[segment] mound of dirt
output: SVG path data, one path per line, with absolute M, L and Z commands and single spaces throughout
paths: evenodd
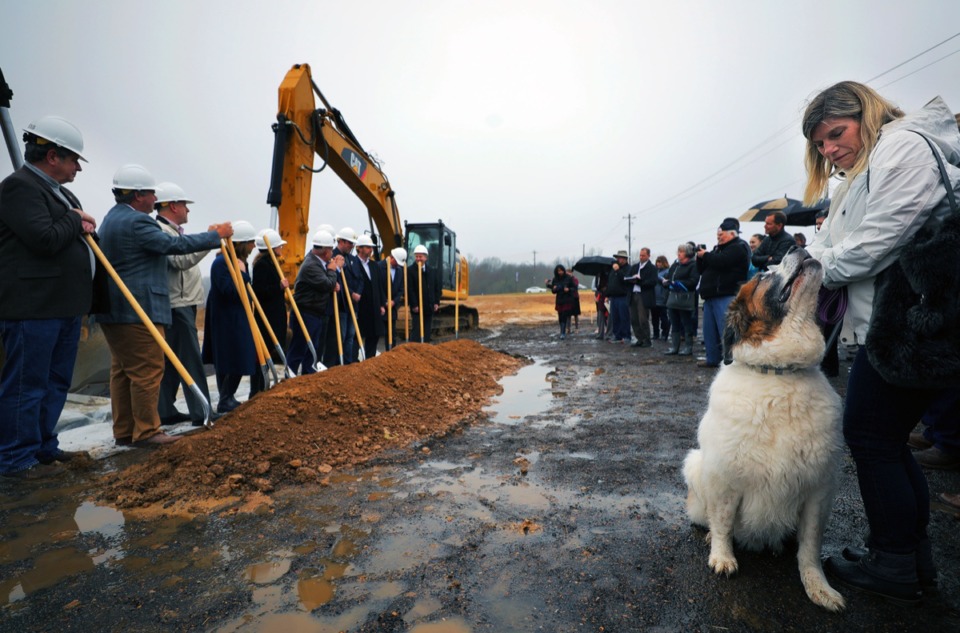
M 155 451 L 144 461 L 107 476 L 101 497 L 119 508 L 142 508 L 156 504 L 166 508 L 210 507 L 210 501 L 267 493 L 284 484 L 321 482 L 332 470 L 362 463 L 388 449 L 405 447 L 415 440 L 443 434 L 459 422 L 477 413 L 499 389 L 497 379 L 522 367 L 524 361 L 489 349 L 469 339 L 435 345 L 407 344 L 367 361 L 285 381 L 262 393 L 218 421 L 214 427 L 188 436 L 175 444 Z

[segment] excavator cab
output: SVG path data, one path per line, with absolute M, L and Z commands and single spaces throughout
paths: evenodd
M 435 223 L 404 223 L 405 245 L 408 255 L 407 266 L 415 266 L 413 251 L 419 245 L 426 246 L 428 253 L 428 272 L 437 278 L 442 291 L 441 298 L 446 302 L 441 304 L 440 312 L 434 317 L 434 329 L 440 331 L 454 331 L 454 321 L 459 317 L 459 329 L 469 329 L 478 327 L 478 313 L 476 309 L 461 305 L 451 305 L 450 302 L 462 302 L 468 298 L 469 280 L 468 265 L 456 247 L 456 234 L 440 220 Z

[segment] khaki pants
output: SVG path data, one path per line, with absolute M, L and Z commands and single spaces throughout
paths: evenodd
M 160 431 L 160 421 L 158 409 L 159 390 L 164 371 L 164 353 L 145 326 L 141 324 L 100 324 L 112 356 L 110 390 L 114 438 L 131 438 L 135 442 L 149 438 Z M 163 334 L 165 327 L 158 325 L 157 329 Z

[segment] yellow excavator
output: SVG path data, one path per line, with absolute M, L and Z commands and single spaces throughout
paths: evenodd
M 309 227 L 311 183 L 313 175 L 329 167 L 366 206 L 377 257 L 401 245 L 408 253 L 408 266 L 414 266 L 413 249 L 420 244 L 428 249 L 428 271 L 437 276 L 444 301 L 439 314 L 433 320 L 433 331 L 452 331 L 455 326 L 453 301 L 463 302 L 469 298 L 469 271 L 466 259 L 457 250 L 456 233 L 441 221 L 430 223 L 401 223 L 394 191 L 376 159 L 364 150 L 338 110 L 330 105 L 313 80 L 309 65 L 297 64 L 290 69 L 280 85 L 277 120 L 273 127 L 275 137 L 272 170 L 267 202 L 273 209 L 272 226 L 277 226 L 281 236 L 288 244 L 282 266 L 285 275 L 292 285 L 305 253 Z M 459 329 L 477 328 L 478 310 L 460 304 L 459 309 Z M 322 160 L 321 167 L 314 169 L 315 156 Z M 314 95 L 320 99 L 324 107 L 316 108 Z

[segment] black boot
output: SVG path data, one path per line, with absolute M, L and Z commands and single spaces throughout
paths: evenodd
M 689 337 L 685 339 L 684 344 L 680 350 L 678 355 L 687 356 L 692 355 L 692 342 Z
M 842 584 L 853 589 L 873 594 L 895 603 L 908 606 L 917 604 L 922 596 L 917 576 L 915 554 L 893 554 L 870 549 L 867 554 L 855 562 L 846 560 L 842 557 L 831 556 L 825 561 L 824 570 Z
M 916 554 L 916 566 L 918 581 L 922 591 L 926 593 L 937 590 L 937 571 L 933 560 L 930 539 L 924 539 L 919 542 Z M 848 546 L 843 549 L 842 556 L 846 561 L 856 562 L 868 555 L 869 549 L 865 547 Z
M 665 355 L 677 355 L 679 351 L 680 343 L 680 337 L 679 333 L 674 332 L 671 336 L 671 345 L 669 349 L 663 353 Z

